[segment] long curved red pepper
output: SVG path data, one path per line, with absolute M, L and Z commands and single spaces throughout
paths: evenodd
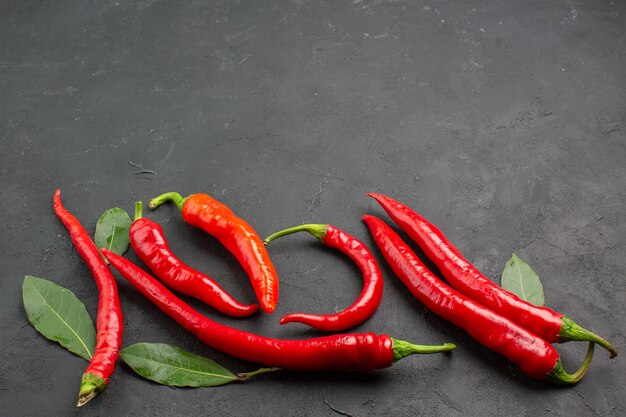
M 452 350 L 456 347 L 449 343 L 439 346 L 421 346 L 398 340 L 385 335 L 377 335 L 372 333 L 358 334 L 342 334 L 305 340 L 282 340 L 260 336 L 219 324 L 205 317 L 179 299 L 160 283 L 133 263 L 103 248 L 102 253 L 116 269 L 138 290 L 166 314 L 210 347 L 241 359 L 266 365 L 301 371 L 357 369 L 363 371 L 387 367 L 404 357 L 416 353 L 435 353 Z
M 226 292 L 221 286 L 208 276 L 192 268 L 184 263 L 172 253 L 160 225 L 152 220 L 142 217 L 142 202 L 136 202 L 135 219 L 129 230 L 130 244 L 137 255 L 161 281 L 170 287 L 182 293 L 197 298 L 221 312 L 230 316 L 239 317 L 249 316 L 258 310 L 258 304 L 249 305 L 241 304 Z
M 415 297 L 434 313 L 468 332 L 476 340 L 485 346 L 503 355 L 517 365 L 525 373 L 534 379 L 547 379 L 558 384 L 573 384 L 581 380 L 588 368 L 592 358 L 594 344 L 590 342 L 588 351 L 582 366 L 575 374 L 570 375 L 563 369 L 560 357 L 552 345 L 514 322 L 458 292 L 434 276 L 393 230 L 378 218 L 366 215 L 363 218 L 379 248 L 395 273 Z
M 267 237 L 264 241 L 265 245 L 278 237 L 301 231 L 307 231 L 325 245 L 337 249 L 352 259 L 363 273 L 364 285 L 360 294 L 354 303 L 340 312 L 335 314 L 321 315 L 301 313 L 288 314 L 280 320 L 280 325 L 292 322 L 299 322 L 320 330 L 331 332 L 342 331 L 353 327 L 363 322 L 372 316 L 378 307 L 382 298 L 383 290 L 383 283 L 381 271 L 374 257 L 364 244 L 357 239 L 332 225 L 324 224 L 306 224 L 282 230 Z
M 170 192 L 151 199 L 149 205 L 152 210 L 166 202 L 171 201 L 181 210 L 183 219 L 187 223 L 202 230 L 218 239 L 237 259 L 249 276 L 256 295 L 263 309 L 270 314 L 275 310 L 278 298 L 279 283 L 276 271 L 260 238 L 253 228 L 246 222 L 237 216 L 224 204 L 205 194 L 193 194 L 185 198 L 175 192 Z
M 607 349 L 611 358 L 617 356 L 617 351 L 608 341 L 596 334 L 583 328 L 568 317 L 549 308 L 530 304 L 492 282 L 464 258 L 462 254 L 454 247 L 439 229 L 408 207 L 393 199 L 377 193 L 369 193 L 383 208 L 396 223 L 417 243 L 427 256 L 440 270 L 449 283 L 460 292 L 516 322 L 549 342 L 586 341 L 594 342 Z
M 113 276 L 89 235 L 76 217 L 69 213 L 62 204 L 60 190 L 57 189 L 54 196 L 53 206 L 56 214 L 66 228 L 77 251 L 87 264 L 95 279 L 99 292 L 97 319 L 96 347 L 89 364 L 82 377 L 77 406 L 79 407 L 85 404 L 106 388 L 108 380 L 114 369 L 121 344 L 123 329 L 123 318 L 118 295 L 117 287 Z

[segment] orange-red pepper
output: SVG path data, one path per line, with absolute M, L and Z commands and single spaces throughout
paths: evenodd
M 148 205 L 153 209 L 166 202 L 171 201 L 181 210 L 183 219 L 187 223 L 202 230 L 218 239 L 237 259 L 249 276 L 254 290 L 262 309 L 271 314 L 275 309 L 277 304 L 279 288 L 278 276 L 265 247 L 261 239 L 252 227 L 242 219 L 236 216 L 227 206 L 215 199 L 205 194 L 193 194 L 185 198 L 175 192 L 168 192 L 152 199 Z

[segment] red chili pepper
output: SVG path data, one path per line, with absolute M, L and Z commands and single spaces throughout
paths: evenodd
M 168 286 L 182 293 L 197 298 L 225 314 L 236 317 L 249 316 L 258 310 L 258 304 L 249 305 L 241 304 L 227 293 L 221 286 L 208 276 L 192 268 L 184 263 L 172 253 L 160 225 L 152 220 L 142 217 L 142 202 L 136 202 L 135 219 L 129 231 L 131 246 L 137 255 L 150 269 L 158 278 Z
M 449 343 L 439 346 L 421 346 L 398 340 L 385 335 L 377 335 L 372 333 L 360 334 L 341 334 L 305 340 L 282 340 L 265 337 L 225 326 L 215 322 L 200 314 L 178 298 L 159 282 L 133 263 L 103 248 L 103 253 L 112 265 L 138 290 L 166 314 L 210 347 L 241 359 L 266 365 L 301 371 L 358 369 L 363 371 L 387 367 L 404 357 L 416 353 L 435 353 L 452 350 L 456 347 Z
M 378 218 L 365 215 L 363 219 L 369 228 L 375 241 L 394 272 L 417 299 L 436 314 L 468 332 L 472 337 L 485 346 L 503 355 L 519 366 L 524 373 L 535 379 L 547 379 L 558 384 L 573 384 L 581 380 L 588 368 L 592 358 L 594 345 L 591 341 L 583 364 L 577 372 L 571 375 L 564 370 L 558 354 L 552 345 L 514 322 L 456 291 L 434 276 L 393 230 Z
M 380 194 L 370 193 L 368 195 L 376 199 L 393 220 L 416 242 L 428 257 L 440 270 L 449 283 L 460 292 L 516 322 L 551 343 L 573 341 L 588 341 L 596 343 L 608 350 L 611 358 L 617 356 L 617 351 L 608 341 L 596 334 L 582 327 L 569 318 L 546 307 L 532 305 L 495 284 L 465 259 L 461 253 L 452 245 L 439 229 L 411 209 L 395 200 Z
M 280 231 L 271 235 L 264 240 L 265 244 L 281 236 L 301 231 L 306 231 L 318 239 L 325 245 L 339 250 L 351 258 L 363 273 L 364 283 L 363 289 L 355 302 L 344 310 L 336 314 L 320 315 L 301 313 L 288 314 L 280 320 L 280 324 L 285 324 L 291 322 L 299 322 L 320 330 L 332 332 L 342 331 L 360 324 L 373 315 L 380 303 L 383 292 L 383 284 L 382 275 L 375 259 L 365 245 L 354 237 L 331 225 L 323 224 L 305 224 Z
M 184 221 L 193 226 L 197 227 L 218 239 L 237 259 L 249 276 L 256 295 L 263 309 L 270 314 L 275 310 L 278 298 L 279 282 L 275 269 L 259 236 L 249 224 L 237 216 L 224 204 L 205 194 L 193 194 L 185 198 L 175 192 L 169 192 L 152 199 L 149 204 L 150 208 L 154 209 L 166 202 L 171 201 L 181 210 Z
M 106 388 L 108 380 L 114 369 L 122 339 L 123 327 L 123 318 L 116 285 L 114 278 L 87 232 L 74 215 L 69 213 L 62 204 L 60 190 L 57 189 L 54 196 L 54 211 L 66 228 L 77 251 L 87 264 L 95 279 L 99 292 L 97 319 L 97 331 L 95 351 L 86 370 L 83 374 L 77 405 L 79 407 L 85 404 Z

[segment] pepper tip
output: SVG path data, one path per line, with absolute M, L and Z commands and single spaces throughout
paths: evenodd
M 58 188 L 56 188 L 53 198 L 53 202 L 56 204 L 60 202 L 61 200 L 61 190 Z
M 380 220 L 376 217 L 371 215 L 368 215 L 366 214 L 362 216 L 362 221 L 369 225 L 370 225 L 370 222 L 373 221 Z
M 266 313 L 270 314 L 274 312 L 276 307 L 276 305 L 267 300 L 263 300 L 262 304 L 261 302 L 261 307 Z

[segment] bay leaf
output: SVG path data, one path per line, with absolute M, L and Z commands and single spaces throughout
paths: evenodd
M 543 306 L 545 301 L 543 287 L 539 277 L 528 264 L 514 254 L 513 254 L 506 264 L 502 273 L 501 286 L 508 291 L 516 295 L 522 299 L 537 306 Z
M 147 343 L 143 342 L 132 345 L 121 350 L 119 357 L 137 373 L 145 378 L 164 385 L 181 387 L 186 386 L 190 387 L 215 386 L 226 384 L 236 380 L 237 376 L 211 360 L 191 353 L 172 345 L 159 343 Z
M 129 231 L 132 221 L 125 210 L 116 207 L 108 210 L 102 214 L 97 222 L 94 237 L 94 242 L 98 250 L 103 247 L 119 255 L 123 255 L 128 249 L 130 244 L 129 235 Z M 109 263 L 105 258 L 105 262 Z
M 60 343 L 65 348 L 88 361 L 91 359 L 96 345 L 96 331 L 92 320 L 83 303 L 71 291 L 48 280 L 27 275 L 24 279 L 22 291 L 24 307 L 29 321 L 37 331 L 50 340 Z
M 262 368 L 257 371 L 236 375 L 210 359 L 191 353 L 172 345 L 160 343 L 154 343 L 140 342 L 127 347 L 120 351 L 120 358 L 138 374 L 143 377 L 163 385 L 179 387 L 211 387 L 223 385 L 236 381 L 243 381 L 256 374 L 278 370 L 278 368 Z

